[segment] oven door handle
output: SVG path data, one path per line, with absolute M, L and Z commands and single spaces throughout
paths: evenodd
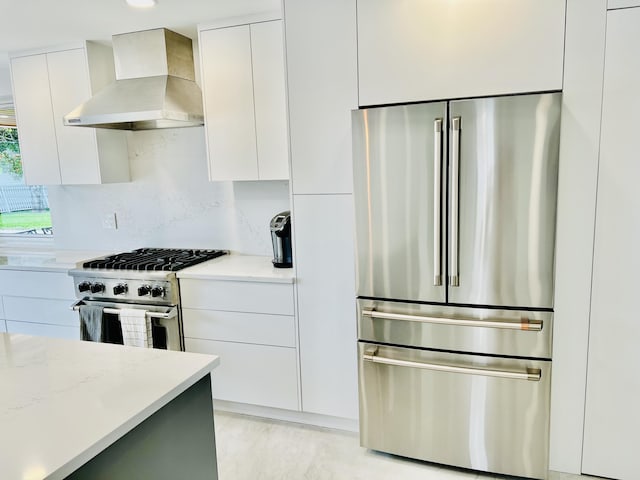
M 453 373 L 476 375 L 520 380 L 535 381 L 540 381 L 541 377 L 541 370 L 534 368 L 526 368 L 525 372 L 500 370 L 475 367 L 465 367 L 434 363 L 417 362 L 390 358 L 378 356 L 378 347 L 375 347 L 366 349 L 363 355 L 363 360 L 369 362 L 387 365 L 424 369 Z
M 168 319 L 173 318 L 177 316 L 177 307 L 173 306 L 168 312 L 157 312 L 146 310 L 146 316 L 153 318 L 159 318 Z M 120 315 L 123 310 L 115 308 L 107 307 L 103 308 L 104 313 L 111 314 Z M 80 306 L 84 304 L 84 300 L 79 300 L 70 306 L 70 310 L 79 311 Z
M 543 321 L 524 317 L 518 319 L 496 320 L 488 319 L 484 320 L 478 319 L 462 319 L 437 317 L 381 312 L 372 309 L 362 310 L 362 316 L 384 320 L 395 320 L 460 326 L 483 327 L 506 329 L 530 331 L 541 331 L 543 327 Z

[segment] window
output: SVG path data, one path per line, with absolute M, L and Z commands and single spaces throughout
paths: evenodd
M 21 235 L 49 235 L 53 234 L 46 187 L 40 185 L 36 186 L 25 185 L 23 174 L 18 135 L 18 131 L 16 127 L 14 110 L 12 104 L 0 104 L 0 234 Z

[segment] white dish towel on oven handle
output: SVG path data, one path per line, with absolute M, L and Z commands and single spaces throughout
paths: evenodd
M 121 323 L 123 341 L 124 345 L 148 348 L 153 347 L 151 319 L 146 315 L 147 311 L 143 309 L 138 309 L 120 308 L 119 319 Z

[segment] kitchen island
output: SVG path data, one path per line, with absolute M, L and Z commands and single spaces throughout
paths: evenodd
M 0 333 L 0 478 L 13 480 L 103 478 L 165 478 L 216 479 L 217 474 L 210 373 L 220 362 L 217 356 L 128 347 L 116 345 Z

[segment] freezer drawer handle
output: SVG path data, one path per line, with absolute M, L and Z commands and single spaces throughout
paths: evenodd
M 526 368 L 524 372 L 498 370 L 475 367 L 463 367 L 443 364 L 427 363 L 402 360 L 383 357 L 378 356 L 378 347 L 368 348 L 363 355 L 363 360 L 375 363 L 389 365 L 404 367 L 415 368 L 455 373 L 486 376 L 521 380 L 536 381 L 540 381 L 541 377 L 541 370 L 534 368 Z
M 423 316 L 393 313 L 381 312 L 374 310 L 363 310 L 361 315 L 373 318 L 384 320 L 396 320 L 450 325 L 459 326 L 485 327 L 494 328 L 531 331 L 541 331 L 543 327 L 543 320 L 529 319 L 525 317 L 515 320 L 497 320 L 461 319 Z

